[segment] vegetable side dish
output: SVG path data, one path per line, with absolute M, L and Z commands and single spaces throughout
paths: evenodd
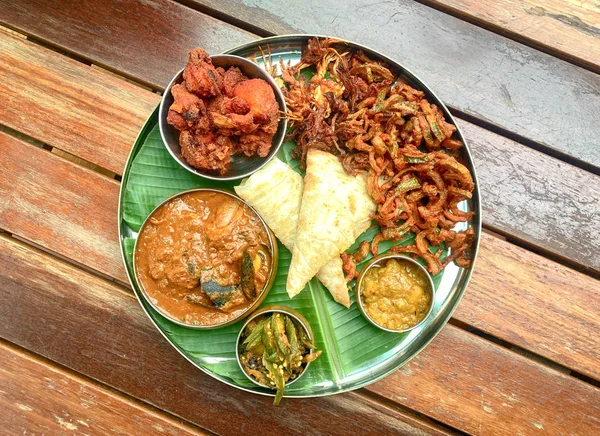
M 283 313 L 276 312 L 271 315 L 261 315 L 248 323 L 241 336 L 242 341 L 238 346 L 239 357 L 243 370 L 258 383 L 277 390 L 274 405 L 278 405 L 282 397 L 286 383 L 297 379 L 303 372 L 308 363 L 315 360 L 322 352 L 317 351 L 306 330 L 296 319 Z
M 272 87 L 263 79 L 247 79 L 236 66 L 226 69 L 214 67 L 208 54 L 199 47 L 189 52 L 189 60 L 183 72 L 183 83 L 173 85 L 171 91 L 174 99 L 167 116 L 167 122 L 180 131 L 179 141 L 183 158 L 193 167 L 225 174 L 232 155 L 241 152 L 248 156 L 257 154 L 261 157 L 267 156 L 271 147 L 273 137 L 277 130 L 279 114 L 279 109 Z
M 375 323 L 387 329 L 400 331 L 408 329 L 416 325 L 424 319 L 428 312 L 432 302 L 430 284 L 424 272 L 406 260 L 389 259 L 384 266 L 371 268 L 365 274 L 361 282 L 360 297 L 366 313 Z
M 456 159 L 463 142 L 453 137 L 456 127 L 446 121 L 440 108 L 428 102 L 423 92 L 409 86 L 383 64 L 372 60 L 361 51 L 349 51 L 340 40 L 316 38 L 308 41 L 298 65 L 281 65 L 289 122 L 293 130 L 291 136 L 296 142 L 295 156 L 305 165 L 308 149 L 319 149 L 336 155 L 348 174 L 366 174 L 368 191 L 378 208 L 373 216 L 382 229 L 368 248 L 376 256 L 381 240 L 399 240 L 410 231 L 416 234 L 415 245 L 393 247 L 391 252 L 408 252 L 427 261 L 427 270 L 434 276 L 453 260 L 460 267 L 470 267 L 469 249 L 475 236 L 471 228 L 459 232 L 452 230 L 456 223 L 469 220 L 474 213 L 460 211 L 457 204 L 472 197 L 474 185 L 470 171 Z M 356 257 L 344 253 L 342 257 L 348 282 L 356 276 Z M 450 254 L 441 260 L 442 250 L 430 250 L 430 245 L 450 248 Z
M 219 325 L 237 317 L 247 310 L 261 293 L 269 279 L 272 266 L 272 258 L 267 231 L 258 216 L 238 199 L 224 193 L 207 190 L 201 190 L 183 194 L 170 200 L 157 209 L 149 218 L 141 230 L 135 250 L 136 275 L 140 284 L 154 304 L 167 314 L 185 324 L 208 326 Z

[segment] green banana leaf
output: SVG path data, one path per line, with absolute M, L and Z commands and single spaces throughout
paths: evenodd
M 274 286 L 261 306 L 273 304 L 282 304 L 294 308 L 303 314 L 311 325 L 315 335 L 315 346 L 323 351 L 322 355 L 312 363 L 304 376 L 286 390 L 286 396 L 318 395 L 344 389 L 348 382 L 391 358 L 409 333 L 399 334 L 385 332 L 371 325 L 359 312 L 352 292 L 352 306 L 348 309 L 336 303 L 328 292 L 316 278 L 312 279 L 301 293 L 293 299 L 289 299 L 285 287 L 291 253 L 279 243 L 279 264 Z M 153 121 L 155 125 L 145 138 L 123 181 L 122 219 L 133 232 L 138 232 L 143 222 L 153 209 L 167 198 L 184 190 L 200 187 L 217 187 L 231 190 L 236 182 L 223 183 L 207 180 L 194 175 L 183 168 L 170 156 L 162 142 L 155 114 Z M 136 290 L 145 308 L 155 323 L 170 342 L 192 362 L 222 381 L 258 392 L 269 392 L 251 383 L 240 370 L 235 355 L 236 340 L 243 321 L 221 329 L 205 331 L 191 329 L 172 323 L 152 308 L 140 293 Z M 296 144 L 287 141 L 277 156 L 298 172 L 298 162 L 291 158 L 291 151 Z M 123 250 L 131 275 L 134 238 L 126 237 L 123 241 Z M 349 251 L 354 251 L 362 240 L 371 240 L 380 229 L 374 224 L 360 237 Z M 400 242 L 383 241 L 380 245 L 380 253 L 387 251 L 392 245 L 413 243 L 414 235 L 409 234 Z M 433 279 L 437 289 L 441 278 L 441 273 Z M 359 271 L 371 256 L 358 265 Z

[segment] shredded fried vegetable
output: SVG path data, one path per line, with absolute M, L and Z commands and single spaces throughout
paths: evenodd
M 379 242 L 383 240 L 398 240 L 411 231 L 417 235 L 414 245 L 392 247 L 393 252 L 405 252 L 424 259 L 431 274 L 437 274 L 451 261 L 462 267 L 470 267 L 469 249 L 475 237 L 472 228 L 459 232 L 452 230 L 456 223 L 469 220 L 474 213 L 461 211 L 458 206 L 461 201 L 472 198 L 474 183 L 468 168 L 455 159 L 463 143 L 452 137 L 457 128 L 446 121 L 440 108 L 428 102 L 423 93 L 405 83 L 383 64 L 372 60 L 363 53 L 350 51 L 338 40 L 316 38 L 309 41 L 298 64 L 294 66 L 281 64 L 282 75 L 292 138 L 298 143 L 293 155 L 304 165 L 308 148 L 317 148 L 337 155 L 348 173 L 355 175 L 364 171 L 367 176 L 369 194 L 378 207 L 374 217 L 382 230 L 371 243 L 371 252 L 377 256 Z M 356 275 L 356 256 L 344 255 L 343 260 L 348 281 Z M 444 260 L 440 259 L 443 250 L 431 250 L 429 246 L 450 248 L 451 252 Z

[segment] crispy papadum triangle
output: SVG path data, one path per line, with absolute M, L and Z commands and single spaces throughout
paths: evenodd
M 236 193 L 256 210 L 286 248 L 293 252 L 294 241 L 304 184 L 302 176 L 275 157 L 264 167 L 245 180 L 238 186 L 234 187 Z M 337 255 L 317 273 L 317 277 L 330 292 L 337 302 L 349 308 L 350 304 L 348 290 L 342 268 L 342 261 Z
M 326 152 L 311 149 L 307 154 L 307 169 L 304 181 L 304 187 L 291 263 L 287 281 L 287 291 L 292 298 L 299 293 L 314 275 L 333 258 L 338 256 L 352 245 L 356 238 L 370 226 L 371 220 L 370 216 L 376 208 L 368 193 L 364 176 L 353 177 L 347 174 L 336 156 Z

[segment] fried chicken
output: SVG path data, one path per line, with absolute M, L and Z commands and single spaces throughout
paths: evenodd
M 191 92 L 196 94 L 201 97 L 210 97 L 219 94 L 222 81 L 221 77 L 217 72 L 210 59 L 208 53 L 200 48 L 189 51 L 189 59 L 183 73 L 184 81 L 187 89 Z
M 242 152 L 247 156 L 258 155 L 262 157 L 267 156 L 271 148 L 273 137 L 277 130 L 279 115 L 279 109 L 273 90 L 269 84 L 261 79 L 247 79 L 236 66 L 226 70 L 214 67 L 208 54 L 201 49 L 195 49 L 189 52 L 189 60 L 183 74 L 184 83 L 174 85 L 171 90 L 174 99 L 167 116 L 167 122 L 180 131 L 180 142 L 183 158 L 191 165 L 197 168 L 225 174 L 233 153 Z

